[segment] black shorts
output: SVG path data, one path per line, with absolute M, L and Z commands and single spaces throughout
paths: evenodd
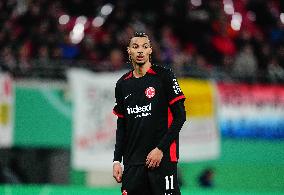
M 137 166 L 138 165 L 129 166 L 125 166 L 122 178 L 122 185 L 121 189 L 122 195 L 181 195 L 180 191 L 177 176 L 177 163 L 166 162 L 162 162 L 158 168 L 150 169 L 143 165 Z

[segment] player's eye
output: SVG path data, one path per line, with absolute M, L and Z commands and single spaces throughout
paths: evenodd
M 131 47 L 135 49 L 139 47 L 137 45 L 133 45 L 133 46 Z

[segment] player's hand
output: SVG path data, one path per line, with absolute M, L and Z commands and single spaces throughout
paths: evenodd
M 146 159 L 146 166 L 149 168 L 154 168 L 159 167 L 161 161 L 163 156 L 163 152 L 159 149 L 157 147 L 151 151 L 148 155 Z
M 122 167 L 120 163 L 118 162 L 116 163 L 114 163 L 113 166 L 113 176 L 117 182 L 117 183 L 121 183 L 122 179 Z

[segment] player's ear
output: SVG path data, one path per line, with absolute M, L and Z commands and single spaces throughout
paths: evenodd
M 128 45 L 127 50 L 127 51 L 130 56 L 130 47 Z
M 152 54 L 152 45 L 150 48 L 149 54 Z

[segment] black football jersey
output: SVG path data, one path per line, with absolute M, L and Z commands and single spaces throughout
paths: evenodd
M 156 147 L 166 133 L 171 124 L 172 117 L 169 105 L 186 98 L 181 90 L 176 78 L 171 70 L 158 66 L 151 65 L 151 67 L 143 77 L 137 78 L 133 77 L 133 70 L 122 76 L 117 82 L 115 92 L 116 104 L 113 111 L 118 117 L 125 119 L 124 137 L 123 146 L 123 160 L 124 164 L 129 164 L 136 165 L 145 164 L 146 158 L 150 151 Z M 169 148 L 163 153 L 163 159 L 174 162 L 178 162 L 178 138 L 171 143 Z

